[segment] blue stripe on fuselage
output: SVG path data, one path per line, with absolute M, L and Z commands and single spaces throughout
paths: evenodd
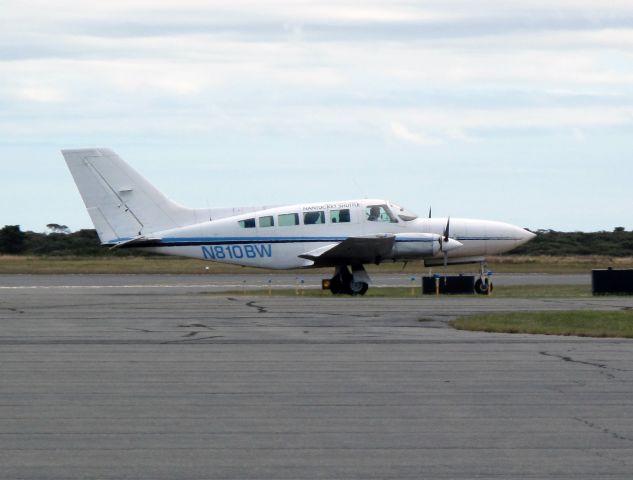
M 255 244 L 268 244 L 273 243 L 277 244 L 288 243 L 310 243 L 333 242 L 341 242 L 351 237 L 166 237 L 157 241 L 159 247 L 191 246 L 210 245 Z M 468 241 L 519 241 L 519 238 L 507 237 L 458 237 L 453 238 L 461 242 Z M 407 238 L 405 237 L 394 240 L 398 243 L 427 243 L 435 241 L 433 238 Z M 120 238 L 107 243 L 113 245 L 129 240 L 129 238 Z

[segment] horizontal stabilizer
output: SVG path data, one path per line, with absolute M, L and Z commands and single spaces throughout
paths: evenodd
M 111 250 L 123 248 L 129 248 L 133 247 L 137 248 L 142 247 L 153 247 L 160 246 L 160 238 L 152 238 L 144 236 L 137 236 L 137 237 L 114 244 L 110 247 Z

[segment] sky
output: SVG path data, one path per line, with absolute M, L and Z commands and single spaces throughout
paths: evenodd
M 433 215 L 501 220 L 533 229 L 572 231 L 611 230 L 618 225 L 633 230 L 633 3 L 629 0 L 530 0 L 430 1 L 178 0 L 111 0 L 107 2 L 2 0 L 0 12 L 0 225 L 21 225 L 23 230 L 45 231 L 48 223 L 65 224 L 72 229 L 93 228 L 60 152 L 60 148 L 110 147 L 175 201 L 190 207 L 270 205 L 361 198 L 387 198 L 425 216 L 432 205 Z

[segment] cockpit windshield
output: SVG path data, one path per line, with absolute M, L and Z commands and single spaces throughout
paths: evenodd
M 411 221 L 417 219 L 418 215 L 411 211 L 392 203 L 390 203 L 391 210 L 403 221 Z
M 387 205 L 368 205 L 365 212 L 367 221 L 376 222 L 382 222 L 397 223 L 398 221 L 393 214 Z

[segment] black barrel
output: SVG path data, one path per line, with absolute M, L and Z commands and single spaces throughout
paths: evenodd
M 611 294 L 620 295 L 633 295 L 633 269 L 615 269 L 609 268 L 607 269 L 596 269 L 592 270 L 592 291 L 594 295 L 607 295 Z

